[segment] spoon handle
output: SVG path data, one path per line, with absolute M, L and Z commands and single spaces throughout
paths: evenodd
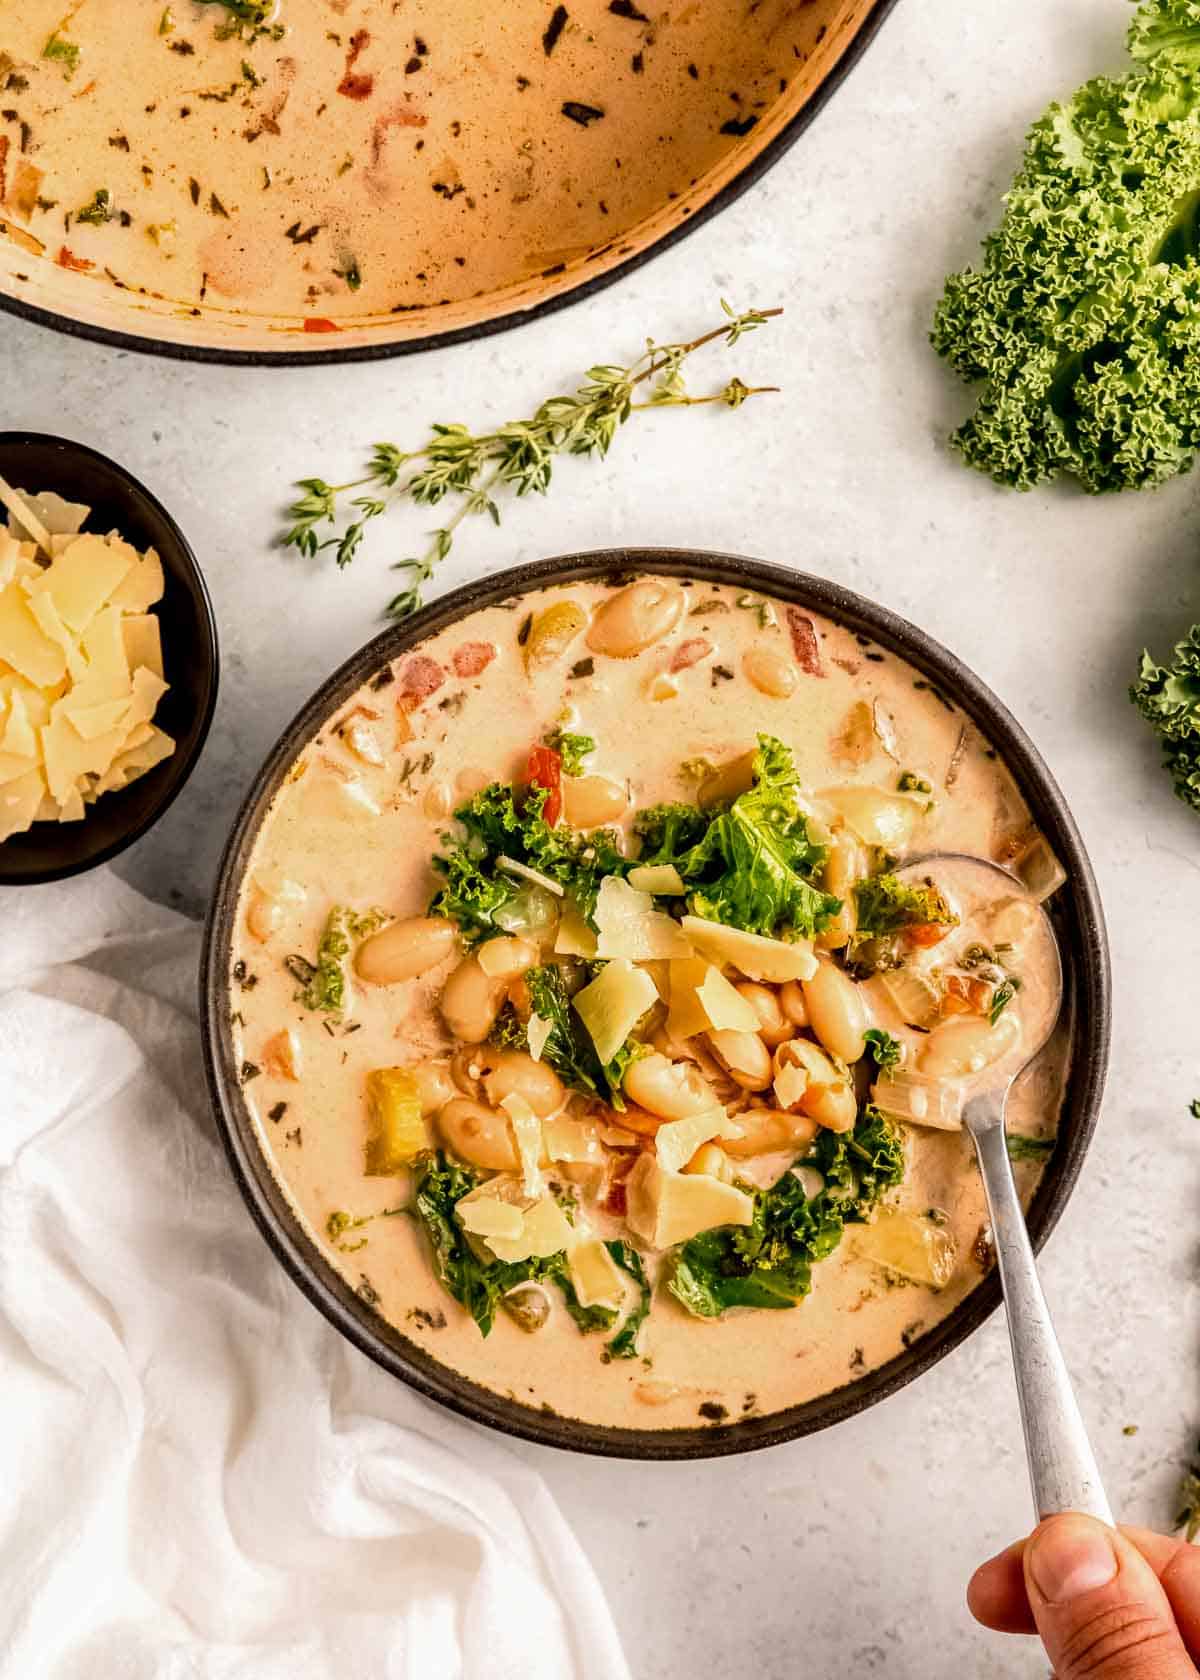
M 1006 1304 L 1014 1368 L 1035 1506 L 1039 1520 L 1062 1511 L 1079 1511 L 1112 1525 L 1113 1519 L 1036 1270 L 1035 1260 L 1008 1155 L 1003 1116 L 1006 1091 L 977 1098 L 971 1108 L 986 1106 L 991 1112 L 968 1117 L 984 1184 Z

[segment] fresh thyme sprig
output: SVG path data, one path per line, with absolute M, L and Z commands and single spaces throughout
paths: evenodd
M 252 43 L 264 35 L 276 40 L 284 35 L 284 26 L 274 20 L 276 8 L 275 0 L 197 0 L 202 5 L 218 4 L 226 12 L 227 18 L 218 28 L 218 38 L 237 38 Z
M 494 431 L 476 434 L 461 424 L 434 424 L 426 444 L 407 452 L 390 443 L 377 444 L 364 477 L 336 486 L 316 477 L 297 482 L 304 494 L 286 510 L 291 523 L 281 541 L 311 558 L 330 548 L 339 566 L 349 565 L 361 547 L 368 525 L 401 502 L 436 507 L 450 497 L 459 498 L 453 512 L 432 535 L 425 554 L 396 562 L 396 568 L 407 574 L 407 586 L 388 603 L 387 615 L 402 620 L 422 605 L 421 589 L 451 549 L 458 527 L 469 515 L 486 514 L 499 525 L 498 493 L 545 495 L 550 488 L 554 458 L 562 454 L 605 457 L 619 428 L 639 409 L 720 404 L 736 410 L 750 397 L 779 387 L 748 385 L 735 376 L 716 392 L 690 395 L 683 377 L 683 365 L 694 352 L 719 339 L 733 347 L 741 337 L 782 313 L 780 308 L 736 312 L 722 299 L 723 324 L 692 340 L 665 345 L 648 339 L 644 351 L 628 366 L 598 365 L 590 368 L 576 393 L 547 398 L 530 419 L 507 422 Z M 347 499 L 354 516 L 341 525 Z

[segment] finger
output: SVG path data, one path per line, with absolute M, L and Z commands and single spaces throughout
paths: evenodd
M 1186 1540 L 1169 1538 L 1144 1529 L 1121 1525 L 1121 1532 L 1136 1546 L 1158 1575 L 1171 1607 L 1184 1642 L 1194 1662 L 1200 1665 L 1200 1549 Z
M 1027 1634 L 1036 1634 L 1037 1627 L 1029 1602 L 1024 1577 L 1023 1556 L 1027 1541 L 1019 1540 L 978 1568 L 967 1587 L 967 1607 L 981 1624 L 997 1632 Z
M 1176 1625 L 1169 1599 L 1152 1566 L 1128 1539 L 1094 1519 L 1071 1512 L 1048 1519 L 1037 1528 L 1025 1548 L 1023 1563 L 1029 1602 L 1058 1680 L 1195 1680 L 1195 1670 Z

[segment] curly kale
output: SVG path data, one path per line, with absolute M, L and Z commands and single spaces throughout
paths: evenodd
M 999 225 L 985 240 L 981 265 L 949 278 L 935 315 L 932 343 L 967 382 L 981 382 L 977 407 L 953 440 L 967 461 L 1000 482 L 1026 490 L 1061 473 L 1074 475 L 1089 492 L 1155 485 L 1189 468 L 1200 445 L 1200 9 L 1193 0 L 1142 0 L 1128 42 L 1136 65 L 1123 76 L 1096 78 L 1035 122 Z
M 507 859 L 537 871 L 568 891 L 585 917 L 592 919 L 601 879 L 608 874 L 625 874 L 630 866 L 615 833 L 602 829 L 584 835 L 562 824 L 550 825 L 541 815 L 548 794 L 541 788 L 531 788 L 522 803 L 512 786 L 496 783 L 484 788 L 453 814 L 461 829 L 460 837 L 443 835 L 444 851 L 432 859 L 433 868 L 446 882 L 433 899 L 430 911 L 456 921 L 469 943 L 505 931 L 496 914 L 529 887 L 527 882 L 502 867 L 500 859 Z
M 455 1214 L 456 1204 L 485 1178 L 440 1153 L 426 1157 L 415 1187 L 413 1210 L 431 1245 L 435 1275 L 449 1294 L 471 1314 L 484 1338 L 492 1332 L 497 1308 L 506 1294 L 531 1280 L 553 1284 L 560 1292 L 567 1311 L 583 1334 L 610 1330 L 618 1322 L 619 1308 L 604 1305 L 582 1306 L 572 1282 L 566 1252 L 517 1262 L 481 1259 L 471 1245 Z M 632 1278 L 640 1293 L 617 1333 L 606 1346 L 604 1359 L 635 1357 L 638 1334 L 650 1308 L 650 1288 L 639 1253 L 623 1242 L 615 1241 L 605 1244 L 612 1258 Z
M 1159 734 L 1165 753 L 1164 765 L 1171 775 L 1179 797 L 1200 811 L 1200 625 L 1192 627 L 1175 649 L 1172 665 L 1159 666 L 1144 652 L 1140 675 L 1129 691 L 1131 699 L 1143 717 Z
M 857 911 L 857 932 L 859 936 L 886 937 L 896 934 L 911 926 L 924 925 L 954 926 L 958 919 L 940 890 L 931 880 L 920 883 L 904 883 L 894 874 L 885 872 L 859 881 L 854 888 Z
M 761 734 L 753 760 L 753 785 L 725 806 L 712 811 L 676 804 L 653 807 L 638 818 L 634 828 L 642 844 L 642 862 L 673 864 L 688 887 L 692 913 L 734 927 L 773 937 L 811 936 L 827 924 L 840 908 L 840 901 L 814 884 L 828 856 L 825 847 L 810 839 L 806 814 L 800 803 L 800 784 L 790 748 L 774 738 Z
M 885 1193 L 902 1180 L 906 1164 L 899 1134 L 876 1108 L 867 1107 L 853 1133 L 821 1132 L 804 1163 L 823 1174 L 823 1188 L 810 1197 L 795 1172 L 787 1172 L 771 1189 L 756 1194 L 753 1224 L 746 1227 L 726 1227 L 704 1232 L 683 1244 L 676 1256 L 668 1287 L 687 1310 L 700 1317 L 715 1317 L 734 1306 L 782 1309 L 796 1305 L 810 1292 L 813 1265 L 837 1249 L 847 1223 L 864 1222 Z

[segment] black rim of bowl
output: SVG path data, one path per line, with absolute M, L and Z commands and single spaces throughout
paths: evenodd
M 529 308 L 511 310 L 494 319 L 410 340 L 343 348 L 269 351 L 228 349 L 182 343 L 88 323 L 0 291 L 0 308 L 29 322 L 109 347 L 189 361 L 244 366 L 306 366 L 373 361 L 439 349 L 501 333 L 560 311 L 591 296 L 627 276 L 673 246 L 741 197 L 791 148 L 857 64 L 898 0 L 876 0 L 848 47 L 805 104 L 771 142 L 749 160 L 744 168 L 692 215 L 610 270 Z
M 1110 980 L 1105 926 L 1092 870 L 1078 830 L 1056 783 L 1024 731 L 990 689 L 952 654 L 911 623 L 833 582 L 744 557 L 682 550 L 622 549 L 553 558 L 508 570 L 460 588 L 369 642 L 326 681 L 283 733 L 252 786 L 233 827 L 222 861 L 205 934 L 200 977 L 202 1035 L 210 1090 L 230 1164 L 249 1209 L 284 1268 L 308 1298 L 357 1348 L 423 1394 L 476 1421 L 532 1442 L 598 1455 L 649 1460 L 679 1460 L 720 1456 L 776 1445 L 850 1418 L 923 1374 L 979 1327 L 1001 1301 L 995 1268 L 946 1318 L 891 1362 L 827 1395 L 772 1414 L 732 1423 L 658 1431 L 602 1426 L 558 1416 L 490 1392 L 451 1370 L 374 1313 L 309 1240 L 268 1165 L 241 1094 L 232 1045 L 229 971 L 238 892 L 261 821 L 297 752 L 326 719 L 381 666 L 472 611 L 544 586 L 658 574 L 750 588 L 821 613 L 908 662 L 944 692 L 998 750 L 1041 829 L 1068 871 L 1068 883 L 1052 900 L 1063 956 L 1072 1031 L 1070 1076 L 1055 1149 L 1030 1209 L 1029 1228 L 1036 1248 L 1044 1243 L 1070 1196 L 1097 1121 L 1109 1054 Z
M 93 447 L 59 435 L 7 430 L 0 433 L 0 455 L 10 449 L 32 448 L 60 453 L 65 461 L 61 481 L 53 487 L 69 500 L 72 494 L 71 460 L 84 463 L 115 482 L 123 492 L 161 521 L 173 543 L 173 555 L 162 554 L 168 587 L 188 588 L 194 605 L 209 679 L 205 701 L 190 744 L 148 774 L 161 775 L 161 793 L 135 822 L 86 855 L 40 867 L 15 869 L 5 864 L 5 845 L 0 842 L 0 886 L 36 885 L 66 879 L 88 871 L 115 858 L 147 833 L 171 806 L 188 781 L 204 747 L 215 709 L 219 680 L 219 650 L 216 622 L 209 591 L 196 556 L 181 528 L 162 502 L 124 466 Z M 118 800 L 141 785 L 136 782 L 104 798 Z M 183 576 L 173 576 L 172 558 L 178 562 Z M 52 831 L 55 825 L 39 825 Z

